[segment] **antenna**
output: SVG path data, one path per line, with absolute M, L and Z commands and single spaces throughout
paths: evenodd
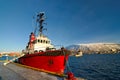
M 45 19 L 44 14 L 44 12 L 41 12 L 37 14 L 37 20 L 36 20 L 39 26 L 39 31 L 40 37 L 42 35 L 43 31 L 44 30 L 45 30 L 47 29 L 43 27 L 43 23 Z

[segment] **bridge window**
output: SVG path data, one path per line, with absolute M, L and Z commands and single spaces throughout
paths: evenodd
M 45 40 L 43 40 L 43 43 L 45 43 Z
M 39 42 L 40 42 L 39 38 L 38 41 Z
M 41 44 L 43 42 L 41 39 Z
M 48 42 L 49 41 L 46 41 L 46 45 Z

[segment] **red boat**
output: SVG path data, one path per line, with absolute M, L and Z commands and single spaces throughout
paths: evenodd
M 39 70 L 44 71 L 50 73 L 52 73 L 58 75 L 62 75 L 64 74 L 64 70 L 66 65 L 66 63 L 68 59 L 68 57 L 70 53 L 70 51 L 65 49 L 65 48 L 62 47 L 61 49 L 57 49 L 53 46 L 55 45 L 52 45 L 50 39 L 46 36 L 43 34 L 43 30 L 47 30 L 44 28 L 43 27 L 43 23 L 45 19 L 44 17 L 44 13 L 40 13 L 35 17 L 37 18 L 36 22 L 37 22 L 38 27 L 35 31 L 33 34 L 33 32 L 30 34 L 29 41 L 27 45 L 25 50 L 23 51 L 25 55 L 21 57 L 18 59 L 18 63 L 28 66 L 39 69 Z M 37 36 L 36 35 L 36 31 L 39 27 L 39 30 Z

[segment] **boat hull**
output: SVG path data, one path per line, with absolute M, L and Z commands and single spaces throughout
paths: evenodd
M 50 51 L 46 52 L 41 52 L 32 54 L 28 54 L 18 59 L 18 62 L 21 64 L 32 67 L 40 69 L 43 71 L 47 72 L 61 75 L 64 74 L 65 65 L 67 60 L 68 60 L 68 54 L 63 54 L 63 52 L 61 51 Z

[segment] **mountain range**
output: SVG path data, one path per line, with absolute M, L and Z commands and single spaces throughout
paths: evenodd
M 87 44 L 78 44 L 70 45 L 66 47 L 68 50 L 75 51 L 79 51 L 79 50 L 83 52 L 84 53 L 88 54 L 93 53 L 102 53 L 100 54 L 105 53 L 119 53 L 120 51 L 120 44 L 112 43 L 89 43 Z

